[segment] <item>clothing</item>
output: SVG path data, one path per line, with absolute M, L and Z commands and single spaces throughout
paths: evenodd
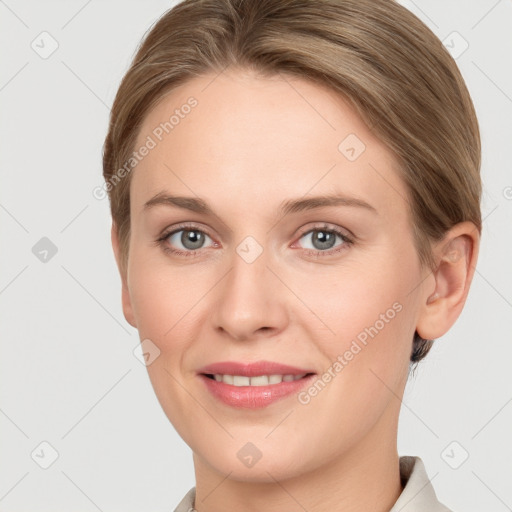
M 436 494 L 428 476 L 423 462 L 420 457 L 414 456 L 402 456 L 400 459 L 400 475 L 404 489 L 389 512 L 453 512 L 444 505 L 438 501 Z
M 426 472 L 425 467 L 420 457 L 414 456 L 400 456 L 400 477 L 404 488 L 398 499 L 389 512 L 453 512 L 437 500 L 436 494 Z M 174 512 L 193 512 L 194 508 L 195 490 L 193 486 L 178 505 Z M 225 510 L 229 510 L 227 506 Z

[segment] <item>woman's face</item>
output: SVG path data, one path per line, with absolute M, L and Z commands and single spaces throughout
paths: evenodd
M 394 447 L 400 401 L 406 381 L 412 340 L 425 293 L 424 274 L 413 243 L 405 187 L 398 175 L 394 158 L 344 99 L 315 84 L 293 77 L 262 78 L 233 69 L 218 76 L 211 74 L 197 78 L 173 90 L 146 116 L 135 147 L 142 156 L 131 177 L 131 233 L 127 276 L 123 289 L 124 314 L 145 341 L 150 379 L 166 415 L 194 452 L 196 464 L 235 479 L 261 481 L 291 477 L 340 460 Z M 246 365 L 264 361 L 294 368 Z M 204 368 L 217 363 L 236 363 L 232 366 Z M 341 198 L 327 202 L 319 197 Z

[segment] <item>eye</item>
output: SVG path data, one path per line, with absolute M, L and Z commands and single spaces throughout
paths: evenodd
M 205 241 L 208 240 L 212 241 L 209 235 L 202 230 L 194 226 L 188 225 L 182 225 L 170 231 L 165 232 L 157 241 L 162 247 L 164 251 L 180 255 L 191 256 L 195 255 L 196 251 L 204 248 Z
M 306 246 L 304 247 L 308 253 L 319 256 L 332 254 L 344 249 L 349 245 L 353 243 L 350 238 L 338 229 L 324 225 L 325 226 L 316 227 L 302 234 L 299 240 L 306 239 Z M 336 245 L 337 238 L 342 242 Z M 308 242 L 311 247 L 308 247 Z
M 206 232 L 198 227 L 186 224 L 177 226 L 167 231 L 155 241 L 165 252 L 181 256 L 192 257 L 198 252 L 205 247 L 205 241 L 210 240 L 212 248 L 218 246 Z M 341 251 L 353 244 L 353 240 L 339 229 L 335 227 L 331 227 L 327 225 L 322 225 L 309 230 L 305 232 L 300 236 L 299 240 L 306 239 L 306 247 L 302 246 L 307 254 L 317 257 L 328 256 Z M 337 238 L 341 243 L 336 245 Z M 311 247 L 307 247 L 308 243 Z

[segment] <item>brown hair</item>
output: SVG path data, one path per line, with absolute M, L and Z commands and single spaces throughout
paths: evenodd
M 121 252 L 121 272 L 126 272 L 130 231 L 130 172 L 122 180 L 116 172 L 126 166 L 145 116 L 167 92 L 190 79 L 208 72 L 221 72 L 229 66 L 251 69 L 269 76 L 283 72 L 327 86 L 348 99 L 369 127 L 390 149 L 400 163 L 399 172 L 406 186 L 415 244 L 422 264 L 435 269 L 431 243 L 439 240 L 455 224 L 467 220 L 473 222 L 481 234 L 480 134 L 473 103 L 456 63 L 434 33 L 412 13 L 393 0 L 185 0 L 166 12 L 145 35 L 115 97 L 103 150 L 103 172 L 109 196 L 112 217 L 119 236 Z M 416 363 L 428 353 L 433 340 L 424 340 L 415 333 L 411 354 L 411 363 Z

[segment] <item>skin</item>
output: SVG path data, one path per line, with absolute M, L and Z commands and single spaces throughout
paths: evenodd
M 439 265 L 434 273 L 421 267 L 413 242 L 406 188 L 399 177 L 393 154 L 379 141 L 344 98 L 308 81 L 284 75 L 264 78 L 246 70 L 234 69 L 195 78 L 168 93 L 144 120 L 136 146 L 141 146 L 152 131 L 193 95 L 199 103 L 135 168 L 131 177 L 131 232 L 127 272 L 121 272 L 123 311 L 128 322 L 138 329 L 141 340 L 149 338 L 161 352 L 147 368 L 156 395 L 169 420 L 193 451 L 196 481 L 195 510 L 215 512 L 229 507 L 242 510 L 389 511 L 402 491 L 396 442 L 399 411 L 407 376 L 412 339 L 416 329 L 424 338 L 437 339 L 451 327 L 463 308 L 476 264 L 479 240 L 477 228 L 468 221 L 457 225 L 434 248 Z M 372 326 L 397 301 L 403 308 L 307 405 L 300 404 L 295 395 L 258 410 L 238 409 L 222 404 L 208 393 L 196 373 L 199 368 L 212 362 L 269 360 L 315 370 L 320 376 L 365 328 Z M 166 230 L 186 221 L 208 234 L 194 257 L 168 254 L 155 242 Z M 334 193 L 363 199 L 378 211 L 352 206 L 329 206 L 281 216 L 279 209 L 281 201 Z M 211 205 L 213 216 L 167 205 L 144 209 L 144 203 L 161 192 L 201 198 Z M 323 223 L 355 236 L 351 245 L 336 237 L 334 247 L 323 249 L 311 236 L 323 232 Z M 254 238 L 264 250 L 254 262 L 248 264 L 235 250 L 248 235 Z M 352 162 L 337 147 L 350 134 L 355 134 L 367 148 Z M 254 443 L 263 457 L 249 469 L 236 456 L 247 442 Z M 168 247 L 190 252 L 180 241 L 181 232 L 163 242 Z M 112 242 L 118 265 L 120 259 L 116 225 L 112 226 Z

